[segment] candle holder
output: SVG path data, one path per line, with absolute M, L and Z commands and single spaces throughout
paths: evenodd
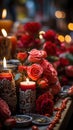
M 6 101 L 9 106 L 10 109 L 12 113 L 15 113 L 16 112 L 17 98 L 16 94 L 15 81 L 14 81 L 12 73 L 9 73 L 9 70 L 6 70 L 0 73 L 0 97 Z
M 30 83 L 26 85 L 26 82 L 22 82 L 20 83 L 19 96 L 19 105 L 20 113 L 23 114 L 30 113 L 34 113 L 35 111 L 35 107 L 36 93 L 35 82 L 33 82 L 31 83 L 33 84 L 29 84 L 32 82 L 29 82 Z
M 11 53 L 12 45 L 10 41 L 7 37 L 0 37 L 0 59 L 4 59 L 2 58 L 6 57 L 6 59 L 10 59 L 11 57 Z
M 1 30 L 3 28 L 8 32 L 6 33 L 10 33 L 13 25 L 13 21 L 6 19 L 2 19 L 4 20 L 0 20 L 0 35 L 2 35 Z

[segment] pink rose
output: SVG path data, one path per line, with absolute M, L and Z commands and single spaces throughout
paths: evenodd
M 43 69 L 40 65 L 36 64 L 32 64 L 32 65 L 27 67 L 27 71 L 28 77 L 35 81 L 37 81 L 41 76 L 43 72 Z
M 46 58 L 47 56 L 46 52 L 42 50 L 32 49 L 29 53 L 28 61 L 31 62 L 36 63 L 34 62 L 39 63 L 40 62 L 42 58 Z
M 43 59 L 40 65 L 41 65 L 44 71 L 45 72 L 43 72 L 45 77 L 48 79 L 49 83 L 49 84 L 53 84 L 57 82 L 58 78 L 57 76 L 57 72 L 51 63 L 50 64 L 47 60 Z

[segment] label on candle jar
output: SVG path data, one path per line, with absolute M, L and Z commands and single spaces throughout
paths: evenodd
M 21 89 L 20 87 L 19 94 L 20 92 L 19 97 L 19 101 L 20 113 L 24 113 L 22 114 L 29 113 L 33 113 L 35 110 L 35 103 L 36 97 L 36 93 L 35 89 L 26 89 L 25 91 L 21 90 Z

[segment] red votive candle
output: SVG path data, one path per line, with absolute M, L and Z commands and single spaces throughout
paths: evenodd
M 36 83 L 34 81 L 30 81 L 26 80 L 27 81 L 20 82 L 20 86 L 19 95 L 19 101 L 20 113 L 24 113 L 22 114 L 27 113 L 31 113 L 35 111 L 35 107 L 36 97 Z
M 30 89 L 34 90 L 36 86 L 35 82 L 31 81 L 27 82 L 28 81 L 22 81 L 24 82 L 20 82 L 20 86 L 21 90 L 26 91 L 24 90 Z
M 0 80 L 5 79 L 10 80 L 11 82 L 12 78 L 12 74 L 7 72 L 8 73 L 3 72 L 1 73 L 0 74 Z

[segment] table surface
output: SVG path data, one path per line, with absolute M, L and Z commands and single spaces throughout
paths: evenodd
M 53 129 L 54 130 L 65 130 L 67 126 L 71 116 L 73 113 L 73 103 L 72 98 L 68 97 L 69 99 L 67 103 L 66 107 L 63 112 L 62 111 L 61 117 L 58 124 L 57 123 Z M 14 128 L 11 130 L 32 130 L 32 126 L 27 126 L 29 127 L 19 128 Z M 39 130 L 46 130 L 48 126 L 48 125 L 44 126 L 38 126 Z M 57 105 L 59 105 L 61 101 L 58 101 Z M 33 123 L 32 125 L 34 125 Z

